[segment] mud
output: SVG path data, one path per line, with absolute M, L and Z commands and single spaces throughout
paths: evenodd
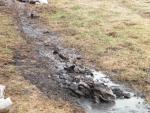
M 34 24 L 31 24 L 30 21 L 33 22 L 32 20 L 28 15 L 26 11 L 28 10 L 24 3 L 20 3 L 16 6 L 18 6 L 17 10 L 19 11 L 17 15 L 16 14 L 17 20 L 17 24 L 18 22 L 19 29 L 21 32 L 22 37 L 25 39 L 26 43 L 26 44 L 21 46 L 18 50 L 14 52 L 15 57 L 14 58 L 16 61 L 16 65 L 20 67 L 20 71 L 22 75 L 26 79 L 30 80 L 31 83 L 35 85 L 46 95 L 50 98 L 57 100 L 58 99 L 61 97 L 65 100 L 69 100 L 68 96 L 68 93 L 64 93 L 64 92 L 69 92 L 64 89 L 60 90 L 60 88 L 58 83 L 59 82 L 55 80 L 59 77 L 59 72 L 56 73 L 55 70 L 53 72 L 52 70 L 56 68 L 57 67 L 53 64 L 56 62 L 50 59 L 46 56 L 43 56 L 46 52 L 47 51 L 51 50 L 52 52 L 55 47 L 50 45 L 53 44 L 48 42 L 50 42 L 54 39 L 58 37 L 54 35 L 45 34 L 43 30 L 38 28 L 38 25 Z M 48 45 L 47 45 L 49 43 L 49 44 L 49 47 Z
M 71 49 L 67 48 L 65 49 L 58 45 L 61 40 L 58 36 L 58 32 L 49 32 L 46 30 L 46 26 L 37 24 L 35 18 L 31 18 L 31 15 L 30 15 L 32 11 L 27 7 L 25 3 L 22 3 L 16 2 L 14 7 L 12 7 L 12 9 L 16 15 L 15 16 L 15 22 L 18 26 L 18 30 L 20 33 L 25 42 L 25 44 L 21 45 L 19 49 L 15 51 L 14 50 L 14 55 L 15 65 L 17 66 L 20 73 L 24 78 L 28 80 L 33 84 L 37 86 L 37 88 L 39 88 L 42 93 L 51 99 L 56 100 L 61 100 L 70 101 L 70 102 L 75 109 L 75 111 L 73 112 L 80 113 L 85 113 L 84 109 L 80 107 L 78 103 L 76 103 L 76 98 L 71 96 L 70 94 L 70 90 L 63 88 L 61 88 L 65 86 L 65 77 L 69 80 L 73 80 L 73 78 L 69 76 L 65 75 L 64 71 L 66 72 L 64 69 L 64 65 L 65 65 L 64 61 L 66 61 L 65 56 L 68 52 L 69 57 L 74 58 L 78 58 L 79 56 L 74 55 L 75 49 Z M 66 52 L 64 55 L 61 53 Z
M 111 81 L 106 75 L 101 72 L 93 71 L 94 77 L 94 81 L 98 82 L 103 83 L 108 86 L 108 87 L 112 89 L 117 88 L 119 88 L 122 92 L 123 90 L 125 95 L 123 95 L 119 96 L 120 94 L 120 90 L 117 98 L 115 102 L 116 103 L 104 103 L 98 104 L 92 103 L 92 102 L 88 100 L 83 99 L 79 100 L 82 101 L 82 106 L 90 113 L 149 113 L 148 106 L 144 99 L 138 96 L 137 92 L 133 92 L 133 89 L 130 88 L 124 85 L 118 84 Z M 126 94 L 130 94 L 130 96 L 128 99 L 128 95 Z M 127 98 L 121 97 L 123 96 L 127 96 Z
M 129 98 L 128 92 L 120 96 L 124 97 L 116 100 L 116 104 L 112 103 L 108 103 L 94 104 L 93 101 L 93 97 L 90 99 L 79 99 L 76 97 L 70 95 L 74 95 L 69 87 L 73 82 L 77 83 L 81 80 L 87 83 L 92 80 L 92 83 L 97 82 L 101 84 L 105 84 L 104 86 L 112 89 L 121 86 L 112 82 L 105 75 L 99 76 L 99 72 L 93 71 L 87 67 L 82 64 L 82 57 L 77 54 L 77 50 L 73 48 L 67 48 L 62 46 L 61 43 L 62 38 L 59 37 L 59 33 L 55 32 L 47 31 L 46 27 L 48 27 L 36 22 L 38 22 L 35 17 L 34 19 L 32 15 L 32 10 L 24 3 L 16 2 L 15 4 L 16 8 L 12 7 L 12 9 L 16 15 L 15 16 L 17 26 L 18 24 L 18 29 L 22 37 L 26 43 L 18 48 L 14 53 L 15 65 L 19 67 L 20 72 L 23 77 L 28 80 L 33 84 L 37 86 L 45 95 L 52 99 L 58 100 L 61 99 L 69 101 L 73 103 L 77 103 L 86 109 L 91 113 L 106 112 L 110 113 L 114 112 L 119 113 L 123 111 L 123 110 L 132 111 L 131 113 L 137 112 L 137 108 L 141 107 L 139 111 L 146 113 L 147 111 L 146 107 L 143 103 L 144 99 L 136 99 L 133 94 L 129 100 L 125 99 L 125 96 Z M 77 112 L 83 113 L 82 108 L 77 107 Z M 127 104 L 128 102 L 133 102 L 128 107 Z M 123 102 L 123 107 L 118 105 Z M 127 106 L 129 109 L 126 109 Z M 141 104 L 137 104 L 140 102 Z M 139 107 L 135 106 L 139 105 Z

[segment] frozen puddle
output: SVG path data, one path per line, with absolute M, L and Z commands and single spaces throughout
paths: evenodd
M 134 94 L 130 92 L 129 93 L 131 94 L 131 98 L 129 99 L 116 99 L 115 103 L 104 103 L 96 104 L 87 99 L 88 100 L 82 99 L 80 100 L 82 107 L 83 107 L 90 113 L 149 113 L 147 103 L 146 105 L 144 100 L 145 99 L 143 99 L 139 97 L 134 96 Z M 123 87 L 118 84 L 113 83 L 108 77 L 101 72 L 99 72 L 93 71 L 94 76 L 93 80 L 96 82 L 98 82 L 103 83 L 109 87 L 120 87 L 118 88 Z

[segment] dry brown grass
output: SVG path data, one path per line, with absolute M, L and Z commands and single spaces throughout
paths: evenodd
M 56 0 L 58 1 L 53 0 L 49 0 L 50 4 L 45 6 L 37 6 L 37 10 L 39 8 L 46 7 L 46 10 L 40 11 L 41 19 L 46 19 L 48 25 L 52 26 L 53 30 L 61 31 L 61 35 L 65 38 L 64 45 L 72 47 L 78 48 L 85 59 L 85 61 L 97 63 L 97 69 L 102 70 L 109 73 L 117 73 L 113 78 L 119 80 L 123 82 L 128 82 L 132 87 L 137 88 L 145 92 L 147 101 L 150 101 L 150 92 L 149 88 L 150 80 L 150 50 L 149 52 L 150 46 L 150 29 L 149 21 L 150 23 L 149 15 L 148 10 L 149 12 L 149 3 L 146 3 L 146 1 L 138 0 L 105 0 L 81 0 L 83 1 L 77 0 Z M 53 9 L 50 14 L 47 9 Z
M 23 39 L 19 36 L 18 32 L 16 32 L 17 28 L 13 23 L 12 15 L 10 14 L 11 12 L 9 9 L 9 8 L 1 6 L 0 9 L 1 13 L 0 11 L 0 84 L 1 84 L 6 86 L 6 90 L 5 97 L 10 97 L 12 100 L 13 104 L 10 109 L 10 113 L 72 113 L 74 112 L 74 108 L 70 105 L 71 104 L 62 100 L 55 101 L 49 99 L 40 92 L 35 86 L 31 84 L 21 76 L 20 77 L 18 71 L 17 73 L 17 68 L 12 64 L 14 64 L 13 55 L 13 50 L 17 49 L 20 45 L 24 43 Z

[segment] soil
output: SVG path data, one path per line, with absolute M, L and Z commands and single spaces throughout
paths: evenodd
M 18 70 L 21 76 L 23 76 L 26 80 L 30 81 L 31 84 L 36 86 L 42 93 L 50 99 L 53 100 L 58 101 L 58 102 L 62 100 L 68 102 L 70 102 L 74 113 L 84 113 L 85 111 L 84 109 L 80 107 L 76 101 L 77 98 L 72 97 L 70 94 L 70 90 L 63 88 L 60 87 L 60 81 L 58 80 L 62 80 L 58 76 L 61 76 L 62 72 L 57 69 L 59 67 L 57 63 L 55 62 L 55 58 L 59 62 L 61 62 L 61 60 L 65 60 L 63 55 L 60 54 L 58 55 L 53 54 L 54 60 L 45 56 L 43 56 L 41 52 L 43 51 L 43 52 L 48 50 L 54 52 L 58 47 L 59 49 L 59 45 L 54 44 L 54 43 L 59 41 L 58 33 L 56 32 L 52 32 L 50 33 L 46 31 L 43 31 L 47 28 L 41 24 L 35 23 L 37 22 L 36 18 L 31 18 L 30 13 L 31 15 L 32 8 L 25 4 L 27 3 L 23 3 L 16 1 L 15 3 L 10 1 L 6 3 L 5 4 L 5 5 L 10 7 L 11 11 L 8 13 L 12 13 L 12 17 L 14 18 L 14 22 L 18 27 L 17 29 L 24 41 L 24 43 L 20 45 L 17 49 L 14 50 L 13 54 L 14 54 L 13 58 L 14 62 L 13 63 Z M 42 30 L 38 32 L 38 30 Z
M 41 91 L 42 92 L 48 96 L 49 98 L 54 99 L 56 100 L 61 98 L 65 100 L 69 100 L 72 99 L 68 97 L 71 97 L 67 94 L 69 94 L 68 90 L 62 89 L 60 91 L 60 87 L 59 87 L 57 82 L 58 81 L 54 80 L 58 78 L 53 78 L 51 77 L 53 73 L 56 73 L 56 72 L 52 69 L 54 65 L 49 61 L 51 59 L 44 57 L 39 53 L 41 48 L 43 48 L 43 46 L 45 46 L 45 49 L 51 49 L 55 48 L 55 45 L 51 46 L 49 45 L 42 45 L 42 46 L 36 43 L 44 43 L 45 41 L 44 37 L 38 37 L 38 39 L 31 36 L 23 31 L 22 32 L 21 34 L 22 36 L 26 42 L 26 44 L 21 46 L 19 49 L 14 52 L 15 65 L 18 66 L 22 76 L 24 76 L 24 78 L 30 80 L 30 82 L 38 87 Z M 19 29 L 23 29 L 21 25 L 19 25 Z M 20 23 L 21 20 L 18 19 L 18 23 Z M 30 19 L 31 22 L 34 22 L 34 20 Z M 58 71 L 57 74 L 62 74 L 59 72 Z
M 18 31 L 19 31 L 22 38 L 24 39 L 25 43 L 23 44 L 19 47 L 13 52 L 14 56 L 13 58 L 15 62 L 14 61 L 14 65 L 19 68 L 18 69 L 20 73 L 25 79 L 30 81 L 30 83 L 34 85 L 45 95 L 50 99 L 55 100 L 62 100 L 69 101 L 75 109 L 74 112 L 77 113 L 81 113 L 85 112 L 83 108 L 81 108 L 78 104 L 78 98 L 74 97 L 70 95 L 71 93 L 66 84 L 71 81 L 72 83 L 78 76 L 83 77 L 84 77 L 85 73 L 79 72 L 78 74 L 73 72 L 67 72 L 69 71 L 65 69 L 68 64 L 77 64 L 82 65 L 84 66 L 82 58 L 81 56 L 77 54 L 77 50 L 73 48 L 65 47 L 64 48 L 61 44 L 62 39 L 63 40 L 59 35 L 59 31 L 49 31 L 46 29 L 50 29 L 49 26 L 45 26 L 43 23 L 36 14 L 36 12 L 33 12 L 32 6 L 27 3 L 23 3 L 16 1 L 18 2 L 13 3 L 13 7 L 11 2 L 10 5 L 14 19 L 14 21 L 18 27 Z M 73 36 L 75 32 L 71 33 Z M 85 65 L 91 65 L 89 63 Z M 111 49 L 115 49 L 117 48 L 113 48 Z

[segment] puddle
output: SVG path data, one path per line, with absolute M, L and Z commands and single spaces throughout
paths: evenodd
M 82 98 L 80 102 L 82 106 L 83 107 L 90 113 L 148 113 L 148 105 L 146 104 L 144 99 L 139 97 L 134 96 L 134 93 L 130 92 L 127 92 L 131 94 L 131 98 L 129 99 L 116 99 L 115 103 L 104 103 L 96 104 L 90 101 L 91 100 L 86 100 Z M 124 88 L 126 86 L 122 86 L 118 84 L 113 83 L 108 77 L 107 79 L 107 76 L 101 72 L 93 71 L 94 76 L 93 80 L 96 82 L 104 83 L 106 85 L 111 88 L 112 87 L 117 87 L 122 88 L 120 87 Z
M 84 107 L 88 112 L 89 113 L 148 113 L 148 110 L 145 104 L 144 103 L 144 99 L 140 98 L 133 97 L 130 99 L 118 99 L 114 102 L 116 103 L 107 103 L 95 104 L 90 101 L 83 99 L 81 99 L 82 103 L 82 107 Z

